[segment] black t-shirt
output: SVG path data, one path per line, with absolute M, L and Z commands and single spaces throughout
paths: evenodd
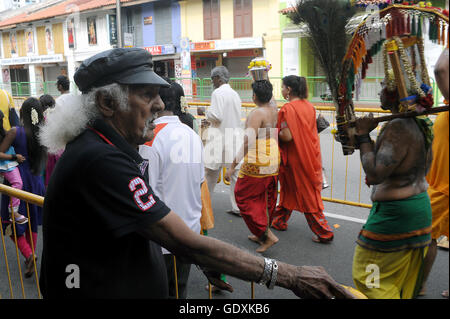
M 45 298 L 167 298 L 167 277 L 160 246 L 138 234 L 139 231 L 158 221 L 169 213 L 170 209 L 153 194 L 146 177 L 147 164 L 131 146 L 114 130 L 102 120 L 97 120 L 92 127 L 85 131 L 67 146 L 65 151 L 55 167 L 45 196 L 43 226 L 43 248 L 40 278 L 40 287 Z

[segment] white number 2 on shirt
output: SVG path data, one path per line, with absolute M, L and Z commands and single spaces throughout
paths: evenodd
M 134 192 L 134 200 L 135 202 L 141 210 L 145 211 L 152 207 L 156 202 L 151 194 L 148 197 L 148 201 L 144 203 L 140 198 L 148 193 L 148 187 L 147 189 L 145 182 L 139 177 L 137 177 L 130 181 L 130 182 L 128 186 L 131 192 Z M 138 189 L 137 187 L 138 185 L 142 186 Z

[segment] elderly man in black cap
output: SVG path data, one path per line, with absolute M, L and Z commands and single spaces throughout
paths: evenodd
M 252 255 L 224 242 L 192 232 L 180 218 L 155 196 L 147 181 L 147 163 L 138 154 L 137 147 L 152 138 L 155 114 L 164 108 L 157 90 L 169 85 L 153 72 L 150 54 L 143 49 L 110 49 L 84 61 L 74 76 L 75 82 L 83 93 L 82 97 L 75 97 L 65 106 L 54 110 L 42 131 L 42 142 L 51 149 L 59 149 L 66 143 L 66 148 L 52 175 L 44 203 L 43 246 L 40 285 L 44 298 L 168 298 L 167 278 L 160 246 L 167 248 L 176 255 L 200 266 L 213 285 L 232 291 L 232 287 L 217 279 L 220 272 L 245 280 L 257 282 L 271 288 L 277 285 L 289 289 L 302 298 L 353 298 L 320 267 L 299 267 Z

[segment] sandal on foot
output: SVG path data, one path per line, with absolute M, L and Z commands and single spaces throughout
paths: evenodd
M 21 225 L 27 223 L 29 219 L 24 216 L 19 214 L 18 217 L 15 217 L 15 221 L 16 223 Z M 12 222 L 12 218 L 10 218 L 9 221 Z
M 24 224 L 28 222 L 28 218 L 24 217 L 26 216 L 21 215 L 20 214 L 18 218 L 15 218 L 15 222 L 20 225 Z

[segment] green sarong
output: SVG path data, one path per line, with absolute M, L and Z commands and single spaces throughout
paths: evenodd
M 430 200 L 427 192 L 422 193 L 402 200 L 390 201 L 374 202 L 370 214 L 357 239 L 357 243 L 364 248 L 374 250 L 385 252 L 401 251 L 401 250 L 425 247 L 429 245 L 431 241 L 432 219 Z

